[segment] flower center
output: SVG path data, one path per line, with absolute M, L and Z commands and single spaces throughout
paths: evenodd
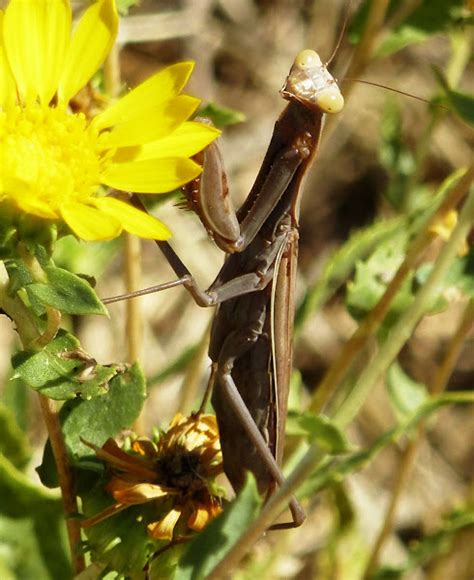
M 83 114 L 71 114 L 60 108 L 47 108 L 36 104 L 23 108 L 17 105 L 0 113 L 0 200 L 8 198 L 20 205 L 38 206 L 37 214 L 46 217 L 59 217 L 59 208 L 64 201 L 86 200 L 99 185 L 100 157 L 96 134 L 91 131 Z

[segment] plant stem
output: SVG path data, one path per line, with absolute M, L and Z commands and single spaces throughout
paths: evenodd
M 426 433 L 426 425 L 423 420 L 418 427 L 415 438 L 409 442 L 404 451 L 393 487 L 389 504 L 386 511 L 383 524 L 376 539 L 363 576 L 367 580 L 372 577 L 377 567 L 381 551 L 393 528 L 396 511 L 404 489 L 411 473 L 417 457 L 417 453 Z M 459 325 L 451 340 L 442 362 L 438 368 L 431 384 L 430 391 L 431 395 L 438 395 L 444 390 L 451 375 L 465 340 L 471 329 L 474 319 L 474 301 L 470 300 L 465 309 Z
M 38 393 L 41 408 L 47 429 L 56 465 L 66 519 L 65 520 L 71 553 L 73 568 L 76 574 L 85 569 L 85 562 L 84 555 L 78 550 L 81 540 L 81 530 L 79 522 L 76 516 L 78 511 L 77 497 L 75 493 L 75 486 L 74 477 L 69 463 L 66 449 L 58 414 L 56 410 L 54 402 L 42 395 Z

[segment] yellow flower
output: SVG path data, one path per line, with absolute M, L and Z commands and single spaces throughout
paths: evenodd
M 443 241 L 448 241 L 453 231 L 457 224 L 458 218 L 458 212 L 455 210 L 450 210 L 433 225 L 430 227 L 429 232 L 434 235 L 438 235 Z M 469 246 L 467 240 L 463 240 L 457 254 L 462 257 L 466 255 L 469 251 Z
M 162 434 L 156 442 L 149 439 L 136 439 L 132 445 L 132 453 L 123 450 L 110 438 L 101 449 L 89 443 L 84 442 L 95 450 L 97 456 L 108 464 L 113 474 L 105 487 L 117 502 L 91 518 L 82 521 L 82 527 L 89 527 L 132 505 L 154 503 L 154 513 L 159 514 L 156 520 L 148 521 L 147 528 L 150 537 L 157 540 L 172 540 L 178 521 L 181 533 L 189 530 L 200 531 L 221 512 L 221 499 L 213 490 L 215 477 L 222 472 L 223 468 L 216 420 L 214 416 L 198 414 L 186 418 L 179 414 L 172 421 L 168 430 Z
M 140 193 L 160 193 L 172 191 L 196 177 L 202 168 L 190 158 L 217 137 L 219 131 L 199 123 L 187 121 L 199 104 L 199 99 L 180 94 L 194 67 L 192 62 L 179 63 L 162 70 L 90 120 L 82 113 L 73 113 L 68 104 L 99 68 L 113 45 L 118 30 L 118 19 L 114 0 L 98 0 L 87 9 L 71 35 L 71 9 L 68 0 L 11 0 L 5 10 L 0 12 L 0 207 L 12 206 L 25 213 L 47 220 L 62 220 L 79 237 L 86 240 L 112 239 L 125 230 L 145 238 L 166 239 L 171 233 L 158 220 L 118 199 L 103 196 L 103 186 Z

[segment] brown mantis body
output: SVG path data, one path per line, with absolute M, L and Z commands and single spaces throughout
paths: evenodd
M 305 50 L 298 55 L 281 92 L 289 103 L 276 122 L 271 142 L 253 187 L 241 208 L 235 213 L 229 200 L 220 157 L 216 145 L 211 145 L 204 154 L 204 169 L 202 175 L 184 190 L 190 203 L 217 244 L 228 256 L 216 279 L 207 291 L 200 290 L 188 270 L 167 242 L 156 241 L 175 272 L 200 306 L 218 305 L 211 333 L 209 353 L 213 366 L 210 382 L 213 405 L 217 416 L 226 475 L 236 491 L 243 485 L 246 471 L 251 471 L 255 476 L 260 492 L 268 496 L 284 479 L 280 469 L 281 464 L 289 385 L 292 363 L 292 341 L 295 280 L 298 245 L 298 214 L 304 179 L 318 149 L 324 113 L 337 113 L 343 108 L 343 100 L 335 81 L 314 51 Z M 273 526 L 277 528 L 301 525 L 306 515 L 294 497 L 290 503 L 293 522 Z
M 292 344 L 295 280 L 298 245 L 298 211 L 305 176 L 316 154 L 320 139 L 324 112 L 338 112 L 343 107 L 343 99 L 335 83 L 315 52 L 307 50 L 298 55 L 281 93 L 290 102 L 277 121 L 269 147 L 254 185 L 243 205 L 235 216 L 227 198 L 226 186 L 221 187 L 213 177 L 221 173 L 220 158 L 217 151 L 208 151 L 203 173 L 197 187 L 189 186 L 185 192 L 219 247 L 229 254 L 215 281 L 205 294 L 198 290 L 192 277 L 185 284 L 200 305 L 218 305 L 211 333 L 209 355 L 213 363 L 212 384 L 212 402 L 218 422 L 226 475 L 236 490 L 242 487 L 247 469 L 255 475 L 260 492 L 268 495 L 284 480 L 279 467 L 282 457 L 289 384 L 292 365 Z M 190 274 L 166 244 L 158 242 L 178 276 L 185 276 Z M 294 498 L 290 505 L 293 517 L 292 525 L 300 525 L 306 516 Z

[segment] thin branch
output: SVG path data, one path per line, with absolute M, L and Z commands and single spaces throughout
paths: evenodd
M 71 553 L 73 568 L 76 574 L 85 569 L 85 560 L 84 555 L 79 549 L 81 538 L 81 531 L 79 519 L 77 518 L 78 508 L 77 497 L 75 491 L 75 484 L 73 474 L 69 462 L 66 448 L 57 411 L 54 402 L 45 396 L 38 394 L 43 417 L 46 425 L 55 461 L 65 514 L 65 520 Z

